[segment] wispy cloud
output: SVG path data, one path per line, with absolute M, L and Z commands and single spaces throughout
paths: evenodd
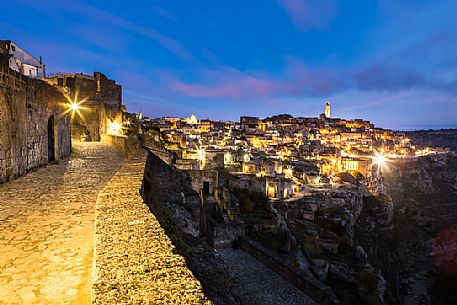
M 363 90 L 386 90 L 393 91 L 403 89 L 408 89 L 416 87 L 423 87 L 427 85 L 426 79 L 418 73 L 407 68 L 401 67 L 392 67 L 385 64 L 374 64 L 355 72 L 353 76 L 356 86 Z
M 148 26 L 144 26 L 130 21 L 122 17 L 116 15 L 104 9 L 101 9 L 88 3 L 74 0 L 76 1 L 70 1 L 62 2 L 58 8 L 72 13 L 76 13 L 86 18 L 90 18 L 94 20 L 105 22 L 118 29 L 132 32 L 143 36 L 153 40 L 180 59 L 187 62 L 193 62 L 196 60 L 179 41 L 160 32 Z M 27 1 L 24 4 L 29 6 L 46 14 L 48 14 L 47 10 L 48 10 L 47 6 L 40 3 L 36 3 Z M 47 4 L 50 5 L 56 5 L 52 2 Z
M 350 111 L 370 108 L 387 103 L 397 101 L 405 98 L 411 95 L 413 93 L 406 91 L 402 91 L 391 94 L 393 93 L 387 94 L 382 94 L 382 96 L 377 96 L 371 97 L 367 95 L 363 101 L 340 107 L 339 111 Z
M 201 84 L 189 84 L 179 81 L 171 81 L 169 85 L 171 89 L 185 94 L 190 97 L 211 98 L 237 98 L 241 97 L 241 92 L 239 86 L 229 85 L 220 85 L 213 87 Z
M 335 77 L 328 71 L 320 69 L 308 69 L 298 58 L 287 56 L 285 69 L 280 73 L 276 75 L 262 71 L 257 70 L 243 71 L 225 66 L 218 66 L 212 69 L 201 69 L 196 72 L 200 78 L 200 82 L 183 82 L 176 74 L 169 82 L 169 88 L 174 91 L 191 97 L 210 98 L 219 98 L 236 99 L 266 97 L 285 96 L 304 94 L 312 96 L 329 94 L 343 86 L 343 82 Z
M 193 57 L 180 42 L 151 28 L 144 26 L 139 25 L 129 21 L 123 18 L 110 13 L 108 11 L 99 9 L 93 6 L 86 4 L 81 4 L 81 6 L 69 6 L 79 10 L 88 11 L 96 18 L 101 18 L 115 26 L 117 26 L 129 31 L 137 33 L 154 40 L 158 43 L 163 47 L 179 58 L 184 61 L 191 62 L 196 60 Z
M 212 68 L 196 68 L 195 75 L 192 81 L 187 81 L 177 72 L 168 72 L 164 81 L 168 88 L 178 96 L 209 99 L 218 98 L 237 100 L 250 100 L 254 101 L 260 98 L 291 97 L 295 96 L 320 97 L 324 98 L 344 91 L 357 90 L 364 92 L 372 92 L 389 93 L 388 98 L 370 100 L 358 107 L 362 108 L 395 99 L 404 98 L 404 92 L 411 90 L 434 90 L 442 92 L 442 96 L 449 96 L 456 93 L 457 74 L 441 80 L 434 75 L 424 74 L 409 67 L 394 63 L 390 64 L 383 64 L 369 62 L 362 66 L 351 69 L 334 69 L 312 68 L 305 65 L 300 59 L 287 55 L 283 71 L 273 73 L 266 70 L 255 70 L 251 69 L 245 71 L 226 66 L 218 65 Z
M 316 28 L 320 30 L 325 30 L 336 15 L 337 11 L 336 4 L 331 0 L 277 0 L 278 4 L 283 8 L 296 28 L 301 31 L 307 31 L 312 28 Z
M 177 23 L 178 21 L 179 23 L 179 19 L 168 11 L 158 6 L 155 6 L 154 9 L 154 13 L 158 15 L 159 16 Z

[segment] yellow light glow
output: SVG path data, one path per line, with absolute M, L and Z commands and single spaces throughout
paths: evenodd
M 373 165 L 376 165 L 377 167 L 377 173 L 380 174 L 382 170 L 383 169 L 388 168 L 387 163 L 390 162 L 389 155 L 384 154 L 384 150 L 379 151 L 375 152 L 375 154 L 372 158 Z
M 232 158 L 231 154 L 227 152 L 227 153 L 224 154 L 224 162 L 227 164 L 232 162 Z
M 197 154 L 198 158 L 200 161 L 204 161 L 205 154 L 205 150 L 203 148 L 199 147 L 197 147 Z
M 71 99 L 69 95 L 65 95 L 65 97 L 67 101 L 67 103 L 60 103 L 66 110 L 60 115 L 66 115 L 64 114 L 70 113 L 72 122 L 76 114 L 78 114 L 82 121 L 85 121 L 81 111 L 85 109 L 86 108 L 81 105 L 87 100 L 87 97 L 79 101 L 78 100 L 78 92 L 76 92 L 73 100 Z
M 122 126 L 117 122 L 115 121 L 113 121 L 109 123 L 108 128 L 108 134 L 117 135 L 121 135 Z
M 193 125 L 197 125 L 198 123 L 198 121 L 197 117 L 193 114 L 188 118 L 186 119 L 187 123 Z
M 292 168 L 287 168 L 283 170 L 284 173 L 286 178 L 292 178 L 293 176 L 293 172 Z
M 79 109 L 79 105 L 76 103 L 70 103 L 69 108 L 71 109 L 69 110 L 75 111 Z
M 249 162 L 250 160 L 250 156 L 247 154 L 245 154 L 243 158 L 244 160 L 244 162 Z
M 252 143 L 253 147 L 258 148 L 262 147 L 262 142 L 256 137 L 252 139 Z
M 384 166 L 386 162 L 386 158 L 382 155 L 379 155 L 375 157 L 374 162 L 376 164 L 382 167 L 383 166 Z

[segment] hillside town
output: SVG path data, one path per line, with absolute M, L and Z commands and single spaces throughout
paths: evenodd
M 203 303 L 208 301 L 200 288 L 200 281 L 216 304 L 244 304 L 233 291 L 234 282 L 225 282 L 224 278 L 237 278 L 241 281 L 253 282 L 243 277 L 236 258 L 246 253 L 264 268 L 282 278 L 271 281 L 282 287 L 289 285 L 304 295 L 295 304 L 395 304 L 415 293 L 410 291 L 419 274 L 410 265 L 391 275 L 397 248 L 386 255 L 379 255 L 385 245 L 397 240 L 397 232 L 403 233 L 404 218 L 413 224 L 407 233 L 428 231 L 431 218 L 437 216 L 425 208 L 423 214 L 416 211 L 417 203 L 439 193 L 444 203 L 453 205 L 455 173 L 441 170 L 455 165 L 455 156 L 445 144 L 427 148 L 425 135 L 419 147 L 405 132 L 381 128 L 366 120 L 335 118 L 330 101 L 325 102 L 322 114 L 306 117 L 280 114 L 265 118 L 241 116 L 239 121 L 199 120 L 196 116 L 151 118 L 126 111 L 120 83 L 99 72 L 47 73 L 43 58 L 36 58 L 10 40 L 0 40 L 0 186 L 5 185 L 5 194 L 16 194 L 7 190 L 13 180 L 45 165 L 59 166 L 67 182 L 73 176 L 72 189 L 86 172 L 93 176 L 86 183 L 109 180 L 121 164 L 126 164 L 107 192 L 99 185 L 101 197 L 92 198 L 100 212 L 85 215 L 91 222 L 96 216 L 95 272 L 112 275 L 95 279 L 92 297 L 101 304 L 110 304 L 111 293 L 126 300 L 130 293 L 137 293 L 141 299 L 144 292 L 157 284 L 155 276 L 145 277 L 150 272 L 164 273 L 159 269 L 154 270 L 154 263 L 161 260 L 149 252 L 149 242 L 158 236 L 168 241 L 167 248 L 160 243 L 154 245 L 177 263 L 168 270 L 167 276 L 193 284 L 189 287 Z M 423 251 L 418 261 L 427 255 L 431 243 L 420 241 L 419 245 L 399 246 L 408 258 L 412 248 Z M 132 281 L 125 274 L 134 277 L 141 287 L 138 291 L 121 293 L 116 287 L 119 275 L 128 291 Z M 132 275 L 131 258 L 151 263 Z M 93 162 L 96 166 L 81 167 L 66 174 L 67 161 L 72 166 Z M 156 228 L 157 234 L 151 233 L 147 227 L 135 231 L 134 226 L 145 223 Z M 414 200 L 405 195 L 411 189 L 417 189 L 420 196 Z M 141 246 L 126 246 L 132 236 L 141 241 Z M 413 183 L 399 173 L 399 169 L 416 179 Z M 28 291 L 20 297 L 34 299 L 36 293 Z M 11 289 L 8 301 L 18 297 L 19 293 Z M 115 266 L 114 254 L 126 261 Z M 160 286 L 160 294 L 169 295 L 168 287 Z M 448 221 L 453 219 L 452 211 L 445 210 Z M 86 250 L 90 257 L 93 245 L 91 241 Z M 449 190 L 440 194 L 437 185 Z M 114 244 L 110 242 L 113 234 L 118 234 Z M 450 259 L 443 254 L 440 264 Z M 243 291 L 244 295 L 255 294 L 250 290 Z M 178 294 L 187 300 L 194 296 Z M 79 188 L 71 193 L 79 196 Z M 428 295 L 422 294 L 426 305 Z M 262 286 L 261 279 L 253 284 Z M 221 277 L 215 278 L 215 268 Z M 7 281 L 14 283 L 13 275 Z
M 404 133 L 376 127 L 371 122 L 358 119 L 350 120 L 332 117 L 330 102 L 326 102 L 324 112 L 318 117 L 294 117 L 288 114 L 282 114 L 262 119 L 255 117 L 241 116 L 239 122 L 227 121 L 214 121 L 207 119 L 198 120 L 195 115 L 185 118 L 168 117 L 142 120 L 144 132 L 152 129 L 159 130 L 167 148 L 174 153 L 174 163 L 177 168 L 185 170 L 199 170 L 224 168 L 232 174 L 245 176 L 263 182 L 261 190 L 271 199 L 278 200 L 303 196 L 308 186 L 319 187 L 338 187 L 341 183 L 345 173 L 349 173 L 355 179 L 363 180 L 369 188 L 380 187 L 383 167 L 393 160 L 435 153 L 441 151 L 436 149 L 417 149 Z

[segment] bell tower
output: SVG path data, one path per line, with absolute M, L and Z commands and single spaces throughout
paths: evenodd
M 330 102 L 328 101 L 326 102 L 325 111 L 325 116 L 326 118 L 330 118 L 331 114 L 330 109 Z

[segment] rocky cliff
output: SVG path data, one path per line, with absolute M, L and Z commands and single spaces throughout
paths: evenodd
M 381 270 L 373 265 L 366 252 L 360 244 L 359 235 L 357 230 L 359 219 L 364 218 L 368 220 L 364 225 L 368 231 L 373 230 L 375 226 L 383 227 L 387 226 L 391 217 L 392 205 L 388 198 L 372 197 L 363 185 L 349 185 L 338 189 L 315 190 L 300 200 L 278 205 L 277 210 L 286 220 L 288 228 L 297 244 L 298 251 L 296 256 L 297 264 L 300 268 L 311 271 L 316 277 L 327 285 L 336 293 L 342 304 L 381 304 L 385 289 L 385 281 Z M 382 202 L 377 208 L 375 205 Z M 371 217 L 376 214 L 380 217 Z
M 229 189 L 231 201 L 235 202 L 246 224 L 246 235 L 275 253 L 277 259 L 315 278 L 331 288 L 343 304 L 407 304 L 457 304 L 457 241 L 457 154 L 447 153 L 392 161 L 383 172 L 383 177 L 374 188 L 369 190 L 365 181 L 354 181 L 308 189 L 301 198 L 282 201 L 267 202 L 245 190 Z M 202 228 L 191 220 L 203 212 L 197 210 L 198 202 L 196 192 L 187 186 L 202 179 L 176 172 L 158 158 L 149 156 L 145 180 L 146 199 L 154 212 L 179 248 L 186 253 L 187 262 L 201 282 L 208 296 L 216 304 L 240 304 L 240 300 L 232 294 L 233 284 L 219 280 L 229 275 L 223 263 L 211 253 L 212 249 L 199 238 Z
M 402 267 L 393 269 L 392 276 L 397 277 L 398 297 L 406 304 L 416 304 L 416 296 L 425 304 L 457 304 L 457 282 L 453 273 L 453 265 L 446 265 L 446 260 L 441 260 L 442 256 L 449 256 L 451 261 L 455 261 L 457 257 L 455 250 L 450 247 L 444 250 L 444 253 L 438 253 L 436 249 L 441 237 L 445 236 L 444 244 L 453 244 L 457 239 L 456 235 L 445 233 L 452 232 L 456 224 L 457 214 L 457 154 L 447 153 L 397 161 L 390 165 L 390 170 L 385 172 L 385 185 L 394 202 L 395 210 L 392 229 L 390 234 L 381 239 L 383 244 L 388 244 L 390 247 L 383 257 Z
M 333 289 L 344 304 L 457 304 L 457 263 L 457 225 L 457 155 L 449 153 L 399 160 L 390 163 L 384 171 L 381 192 L 371 193 L 362 185 L 353 184 L 334 190 L 315 190 L 303 199 L 274 206 L 287 223 L 286 229 L 292 234 L 292 239 L 296 244 L 295 249 L 302 249 L 305 257 L 297 257 L 300 267 L 309 269 L 314 275 Z
M 443 247 L 445 253 L 436 251 L 438 243 L 446 245 L 453 244 L 457 239 L 453 229 L 457 218 L 457 155 L 448 153 L 401 160 L 389 163 L 388 167 L 384 172 L 384 182 L 386 198 L 378 197 L 365 197 L 363 211 L 357 223 L 355 241 L 365 249 L 368 259 L 373 266 L 381 271 L 386 281 L 385 304 L 457 304 L 457 282 L 452 271 L 453 265 L 448 262 L 455 261 L 457 256 L 452 247 Z M 383 214 L 379 212 L 388 201 L 392 201 L 393 215 L 390 224 L 379 220 Z
M 452 151 L 457 152 L 457 129 L 446 129 L 444 130 L 428 130 L 414 131 L 406 132 L 407 137 L 411 139 L 413 144 L 419 147 L 444 147 L 448 148 Z

